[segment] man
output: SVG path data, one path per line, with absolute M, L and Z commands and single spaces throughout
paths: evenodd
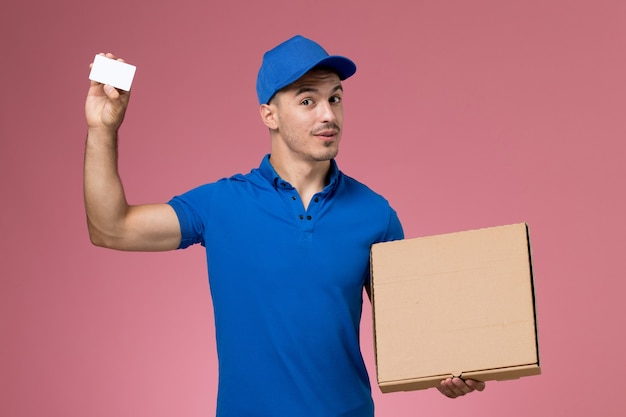
M 358 344 L 363 288 L 369 288 L 369 249 L 373 243 L 404 238 L 398 216 L 385 199 L 340 171 L 335 161 L 342 133 L 343 115 L 343 81 L 355 73 L 356 65 L 344 56 L 329 56 L 319 44 L 297 35 L 265 53 L 256 84 L 261 118 L 270 131 L 271 150 L 257 169 L 196 188 L 172 199 L 166 204 L 129 206 L 117 170 L 117 134 L 128 104 L 129 94 L 92 81 L 85 106 L 88 129 L 85 160 L 84 189 L 89 233 L 93 244 L 115 249 L 150 251 L 171 250 L 199 243 L 206 247 L 211 292 L 213 299 L 219 362 L 218 416 L 348 416 L 361 417 L 374 415 L 369 381 Z M 456 378 L 442 381 L 440 392 L 453 398 L 484 387 L 484 383 Z

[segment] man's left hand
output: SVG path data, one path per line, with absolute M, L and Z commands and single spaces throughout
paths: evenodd
M 436 388 L 444 395 L 450 398 L 456 398 L 467 394 L 474 391 L 484 391 L 486 384 L 483 382 L 470 379 L 465 380 L 461 378 L 455 377 L 453 378 L 448 378 L 441 381 L 440 386 Z

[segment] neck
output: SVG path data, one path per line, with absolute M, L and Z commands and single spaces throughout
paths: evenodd
M 279 176 L 295 187 L 302 200 L 304 207 L 306 208 L 312 197 L 319 192 L 327 185 L 330 166 L 330 160 L 318 161 L 306 161 L 294 159 L 285 160 L 278 155 L 272 154 L 270 160 L 273 167 Z

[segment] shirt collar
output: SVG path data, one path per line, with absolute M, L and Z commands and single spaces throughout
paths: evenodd
M 276 188 L 278 183 L 281 179 L 274 169 L 270 162 L 270 154 L 264 155 L 264 157 L 260 165 L 259 170 L 262 176 Z M 329 184 L 325 188 L 325 190 L 330 190 L 335 188 L 338 182 L 340 174 L 336 161 L 333 158 L 331 161 L 329 175 Z

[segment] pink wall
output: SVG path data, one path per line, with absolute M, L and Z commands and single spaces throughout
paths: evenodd
M 0 189 L 3 195 L 0 222 L 0 416 L 38 416 L 210 416 L 215 406 L 216 366 L 210 301 L 202 248 L 167 254 L 118 253 L 89 245 L 83 212 L 81 171 L 85 128 L 83 109 L 89 63 L 97 51 L 112 51 L 138 66 L 131 105 L 122 134 L 120 167 L 130 202 L 159 202 L 198 184 L 255 167 L 270 144 L 258 117 L 254 83 L 262 51 L 297 32 L 318 40 L 331 52 L 345 54 L 358 62 L 358 74 L 345 83 L 346 126 L 339 162 L 343 170 L 387 196 L 401 216 L 408 237 L 528 221 L 533 243 L 543 375 L 514 381 L 490 383 L 486 392 L 451 401 L 432 391 L 374 395 L 380 417 L 453 415 L 500 416 L 623 416 L 624 366 L 623 251 L 625 247 L 624 144 L 626 137 L 626 2 L 621 0 L 441 1 L 366 1 L 352 0 L 236 2 L 179 1 L 168 3 L 113 0 L 105 3 L 72 0 L 28 2 L 9 0 L 0 4 L 0 40 L 2 47 L 0 114 Z M 370 317 L 366 308 L 363 331 L 365 358 L 374 378 Z

